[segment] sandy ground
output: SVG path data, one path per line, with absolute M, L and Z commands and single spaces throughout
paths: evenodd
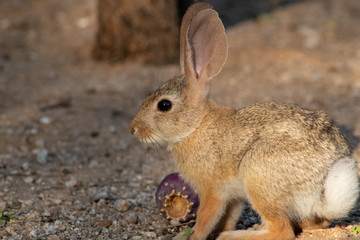
M 150 91 L 178 71 L 178 65 L 146 66 L 128 62 L 115 65 L 91 61 L 90 53 L 96 28 L 96 2 L 92 0 L 53 1 L 35 0 L 0 1 L 0 208 L 17 207 L 4 212 L 6 224 L 0 226 L 0 239 L 169 239 L 185 227 L 172 224 L 161 216 L 156 208 L 153 195 L 162 177 L 175 170 L 169 152 L 142 145 L 129 134 L 128 124 L 143 100 Z M 223 71 L 211 84 L 211 95 L 218 103 L 239 107 L 257 102 L 272 101 L 294 103 L 310 109 L 323 109 L 335 120 L 352 144 L 354 157 L 360 162 L 360 3 L 356 0 L 313 0 L 282 8 L 253 20 L 244 22 L 227 29 L 229 45 L 229 57 Z M 298 239 L 360 239 L 351 229 L 360 223 L 360 204 L 348 217 L 335 221 L 332 228 L 301 233 Z M 249 222 L 247 214 L 239 220 L 239 227 L 245 227 L 256 222 Z M 15 216 L 15 220 L 9 220 L 7 216 Z

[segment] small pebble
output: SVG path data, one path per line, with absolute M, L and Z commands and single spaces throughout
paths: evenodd
M 22 169 L 25 171 L 29 170 L 30 166 L 29 162 L 24 162 L 22 165 Z
M 69 180 L 65 181 L 65 185 L 67 188 L 71 188 L 75 186 L 78 182 L 76 178 L 72 176 L 71 176 Z
M 132 212 L 128 214 L 125 218 L 128 222 L 129 223 L 133 224 L 137 223 L 138 219 L 138 216 L 134 213 Z
M 38 235 L 36 231 L 37 230 L 32 229 L 29 234 L 31 237 L 38 237 Z
M 95 208 L 91 208 L 89 212 L 90 215 L 95 215 L 97 212 Z
M 6 202 L 2 200 L 0 200 L 0 212 L 3 212 L 6 208 Z
M 157 228 L 156 230 L 155 228 L 155 233 L 159 236 L 163 235 L 167 233 L 167 228 Z
M 44 225 L 43 230 L 44 230 L 46 235 L 49 235 L 54 233 L 55 231 L 54 227 L 51 225 L 49 225 L 48 223 Z
M 121 212 L 125 212 L 130 208 L 131 204 L 128 202 L 124 200 L 119 200 L 121 199 L 117 200 L 116 200 L 114 204 L 114 206 L 116 210 Z
M 41 124 L 46 125 L 50 124 L 52 121 L 52 119 L 50 117 L 44 116 L 42 118 L 41 116 L 40 122 Z
M 113 224 L 112 223 L 110 220 L 106 219 L 105 219 L 101 221 L 96 223 L 97 226 L 108 228 L 109 227 Z
M 117 129 L 115 125 L 114 127 L 113 125 L 109 127 L 109 131 L 113 133 L 116 132 Z
M 36 161 L 41 164 L 45 164 L 47 163 L 48 151 L 46 149 L 42 149 L 40 150 L 38 149 L 34 152 L 36 152 Z
M 47 238 L 47 240 L 60 240 L 60 237 L 56 235 L 49 235 Z
M 32 135 L 36 135 L 38 133 L 38 129 L 34 128 L 33 127 L 30 131 L 30 132 Z
M 96 192 L 91 198 L 92 201 L 96 202 L 100 200 L 101 199 L 108 199 L 112 196 L 111 195 L 109 192 L 105 191 L 99 191 L 101 192 Z
M 59 226 L 63 226 L 64 224 L 64 222 L 60 220 L 56 220 L 54 223 L 54 227 L 58 228 Z
M 50 217 L 51 215 L 50 211 L 48 210 L 50 209 L 45 209 L 42 214 L 42 216 L 46 217 Z
M 124 227 L 128 227 L 128 222 L 124 219 L 119 219 L 118 224 L 120 226 Z
M 153 239 L 157 237 L 157 234 L 154 232 L 145 232 L 144 235 L 145 236 L 149 238 Z
M 19 201 L 22 205 L 27 206 L 31 206 L 35 203 L 31 200 L 27 200 L 29 199 L 23 200 L 19 199 Z
M 134 236 L 129 239 L 133 240 L 143 240 L 143 236 Z
M 100 207 L 101 207 L 105 206 L 107 202 L 106 202 L 105 198 L 100 199 L 97 203 L 97 206 Z
M 43 180 L 41 178 L 37 178 L 39 179 L 36 179 L 35 183 L 37 184 L 41 184 Z
M 110 190 L 112 193 L 117 193 L 118 192 L 118 188 L 113 186 L 112 187 L 111 185 Z
M 34 211 L 30 212 L 25 215 L 25 219 L 28 221 L 37 221 L 35 220 L 40 219 L 40 214 L 37 212 Z
M 57 205 L 60 205 L 62 202 L 62 200 L 60 199 L 50 199 L 51 202 Z
M 23 179 L 25 183 L 29 184 L 33 182 L 34 182 L 34 177 L 30 176 L 28 177 L 26 177 Z
M 176 226 L 180 225 L 180 224 L 179 220 L 173 219 L 170 221 L 170 225 L 172 226 Z

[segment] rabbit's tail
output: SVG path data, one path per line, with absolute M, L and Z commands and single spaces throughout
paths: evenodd
M 346 157 L 341 159 L 340 159 L 333 165 L 328 174 L 325 181 L 324 189 L 324 196 L 322 208 L 322 215 L 327 219 L 334 219 L 343 217 L 347 215 L 357 201 L 359 193 L 359 185 L 358 172 L 354 158 L 350 157 Z

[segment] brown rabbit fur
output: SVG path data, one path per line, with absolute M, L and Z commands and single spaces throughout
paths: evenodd
M 180 45 L 181 56 L 180 61 L 181 73 L 165 83 L 145 100 L 138 113 L 130 124 L 131 132 L 143 142 L 166 144 L 173 153 L 176 165 L 184 177 L 198 192 L 200 199 L 200 205 L 194 230 L 189 239 L 205 239 L 216 228 L 220 228 L 221 233 L 218 239 L 266 240 L 275 239 L 295 239 L 294 228 L 304 229 L 326 227 L 332 219 L 346 216 L 355 203 L 358 195 L 358 179 L 354 159 L 350 157 L 350 152 L 346 141 L 323 112 L 302 109 L 293 105 L 270 103 L 258 104 L 240 109 L 218 106 L 208 99 L 208 90 L 209 80 L 219 73 L 227 57 L 227 41 L 223 25 L 216 12 L 204 1 L 191 6 L 185 15 L 181 26 Z M 237 220 L 245 201 L 248 201 L 261 217 L 262 223 L 258 229 L 234 231 Z

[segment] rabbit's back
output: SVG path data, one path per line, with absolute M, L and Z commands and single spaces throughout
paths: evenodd
M 278 171 L 284 175 L 299 177 L 299 173 L 304 176 L 314 177 L 319 174 L 326 174 L 326 170 L 338 159 L 349 156 L 350 152 L 346 141 L 339 131 L 329 119 L 326 114 L 321 111 L 306 110 L 291 104 L 264 103 L 251 106 L 238 110 L 234 117 L 237 123 L 237 132 L 241 132 L 241 129 L 245 129 L 253 134 L 251 145 L 247 150 L 242 160 L 250 162 L 248 168 L 268 167 L 273 172 Z M 299 182 L 299 187 L 304 179 L 299 180 L 294 179 L 293 183 Z
M 304 109 L 292 104 L 264 103 L 260 103 L 238 110 L 234 116 L 236 123 L 236 128 L 247 128 L 252 129 L 255 133 L 264 138 L 270 138 L 279 137 L 290 138 L 296 140 L 309 148 L 314 147 L 312 148 L 320 149 L 325 148 L 337 154 L 347 156 L 349 152 L 348 144 L 333 123 L 323 111 L 317 111 Z

